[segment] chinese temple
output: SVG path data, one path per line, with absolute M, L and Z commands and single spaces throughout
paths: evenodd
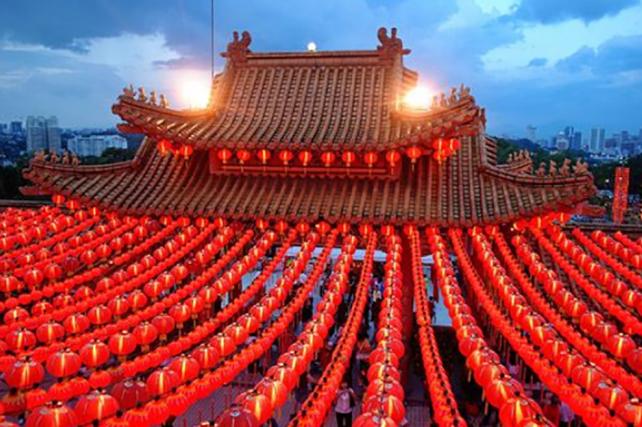
M 235 33 L 225 52 L 226 68 L 212 79 L 209 106 L 198 110 L 173 110 L 164 95 L 126 87 L 113 106 L 121 132 L 146 135 L 133 160 L 107 165 L 83 165 L 73 154 L 37 153 L 23 175 L 34 184 L 23 192 L 52 195 L 53 207 L 0 209 L 0 356 L 2 425 L 65 426 L 215 425 L 220 427 L 273 425 L 304 426 L 334 425 L 335 402 L 356 375 L 359 385 L 348 399 L 355 426 L 422 425 L 411 413 L 407 398 L 413 361 L 420 363 L 432 424 L 465 427 L 484 415 L 505 426 L 551 426 L 560 424 L 558 402 L 573 414 L 577 426 L 642 426 L 642 242 L 626 227 L 587 230 L 567 221 L 596 191 L 591 173 L 582 161 L 534 165 L 528 152 L 513 153 L 506 164 L 498 161 L 496 141 L 485 134 L 486 114 L 464 84 L 435 97 L 427 108 L 410 107 L 404 100 L 417 83 L 419 74 L 403 65 L 407 50 L 395 30 L 379 29 L 376 49 L 339 51 L 253 52 L 249 32 Z M 452 385 L 452 368 L 433 326 L 434 306 L 434 295 L 446 308 L 470 393 Z M 479 404 L 477 416 L 470 409 L 470 401 Z

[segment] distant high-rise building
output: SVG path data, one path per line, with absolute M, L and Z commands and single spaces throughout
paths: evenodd
M 526 128 L 526 138 L 532 142 L 534 142 L 537 140 L 536 133 L 537 129 L 535 126 L 529 125 Z
M 81 157 L 92 156 L 100 156 L 108 148 L 114 148 L 127 149 L 127 140 L 119 135 L 93 135 L 89 136 L 77 136 L 67 141 L 68 150 L 76 154 Z
M 575 131 L 573 126 L 566 126 L 563 133 L 566 138 L 571 142 L 575 132 Z
M 61 130 L 58 126 L 58 121 L 55 115 L 46 119 L 40 116 L 37 117 L 29 116 L 26 121 L 27 145 L 27 151 L 32 152 L 40 150 L 46 150 L 60 152 L 61 150 Z
M 589 143 L 589 148 L 590 152 L 594 153 L 598 153 L 604 151 L 605 133 L 605 128 L 592 128 L 591 131 Z
M 565 132 L 560 132 L 555 138 L 555 144 L 554 149 L 561 151 L 568 150 L 570 147 L 570 140 L 566 137 Z
M 582 133 L 578 131 L 575 131 L 570 139 L 570 148 L 574 150 L 581 150 L 582 148 Z
M 22 123 L 21 121 L 12 121 L 10 124 L 10 133 L 15 134 L 20 134 L 23 132 L 23 128 Z
M 0 133 L 7 133 L 8 128 L 7 124 L 3 123 L 0 123 Z
M 34 152 L 40 150 L 44 150 L 47 148 L 46 137 L 46 120 L 42 117 L 28 116 L 26 122 L 27 146 L 27 152 Z
M 61 139 L 61 129 L 58 125 L 58 120 L 56 116 L 51 116 L 46 120 L 47 140 L 47 146 L 49 151 L 53 151 L 60 152 L 62 148 Z

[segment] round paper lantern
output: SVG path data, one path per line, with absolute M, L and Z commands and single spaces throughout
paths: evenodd
M 119 403 L 115 398 L 103 391 L 93 391 L 91 393 L 81 396 L 74 409 L 77 418 L 80 424 L 85 424 L 111 417 L 119 410 Z
M 41 364 L 29 358 L 23 358 L 14 362 L 14 363 L 9 370 L 5 372 L 5 381 L 11 388 L 24 389 L 29 388 L 41 382 L 44 377 L 45 371 Z
M 538 408 L 531 400 L 521 397 L 515 397 L 509 399 L 500 407 L 499 418 L 503 426 L 521 426 L 526 421 L 534 417 L 539 412 L 535 409 Z
M 219 149 L 217 152 L 217 156 L 220 161 L 224 164 L 228 164 L 227 163 L 232 157 L 232 151 L 226 148 L 222 148 L 224 149 Z
M 148 401 L 150 397 L 146 383 L 139 380 L 128 379 L 123 381 L 122 381 L 115 384 L 111 391 L 111 395 L 118 401 L 121 409 L 125 410 L 130 409 Z
M 75 374 L 80 368 L 82 362 L 80 356 L 76 353 L 67 349 L 56 352 L 47 358 L 46 368 L 49 373 L 54 376 L 60 378 L 68 377 Z
M 11 331 L 5 338 L 5 342 L 10 349 L 17 353 L 20 353 L 35 346 L 37 342 L 36 336 L 32 332 L 27 329 L 23 328 L 19 328 Z
M 65 331 L 63 326 L 53 321 L 50 321 L 39 326 L 36 330 L 36 336 L 39 341 L 44 344 L 49 344 L 58 340 L 65 335 Z
M 303 150 L 298 153 L 298 159 L 301 164 L 305 167 L 308 166 L 312 159 L 312 155 L 311 151 L 305 150 Z
M 74 412 L 65 405 L 61 403 L 53 403 L 37 408 L 27 417 L 25 427 L 74 427 L 79 424 L 78 420 Z
M 188 356 L 183 355 L 173 360 L 169 366 L 178 376 L 180 383 L 185 383 L 194 379 L 199 375 L 200 371 L 200 366 L 198 362 L 195 358 Z
M 238 404 L 233 404 L 219 415 L 214 421 L 214 427 L 259 427 L 261 424 L 253 415 L 251 411 Z
M 292 152 L 289 150 L 283 150 L 279 151 L 278 156 L 279 160 L 286 166 L 287 166 L 294 156 Z
M 109 348 L 111 352 L 115 355 L 119 357 L 124 357 L 130 354 L 136 350 L 137 344 L 135 336 L 128 331 L 124 330 L 115 334 L 110 337 L 109 342 Z
M 280 407 L 287 401 L 288 397 L 288 390 L 282 382 L 268 377 L 263 379 L 258 383 L 256 387 L 257 391 L 267 397 L 269 401 L 272 408 L 276 408 Z
M 179 376 L 172 370 L 166 367 L 154 371 L 147 379 L 146 383 L 149 393 L 153 396 L 160 396 L 168 393 L 179 385 Z
M 261 425 L 267 422 L 272 414 L 273 408 L 268 398 L 254 390 L 250 390 L 250 391 L 243 393 L 236 398 L 235 402 L 240 404 L 248 410 Z
M 401 154 L 397 151 L 392 150 L 387 152 L 385 158 L 386 156 L 386 160 L 390 166 L 390 167 L 394 168 L 401 159 Z
M 251 154 L 248 150 L 242 149 L 241 150 L 237 150 L 236 155 L 237 159 L 238 159 L 240 164 L 242 165 L 246 162 L 251 159 Z
M 95 368 L 102 365 L 107 362 L 110 356 L 110 351 L 108 346 L 101 341 L 97 340 L 92 340 L 81 348 L 80 352 L 80 356 L 84 365 L 90 368 Z
M 197 360 L 201 368 L 207 370 L 211 369 L 216 366 L 221 357 L 215 347 L 208 343 L 201 345 L 192 351 L 191 355 Z

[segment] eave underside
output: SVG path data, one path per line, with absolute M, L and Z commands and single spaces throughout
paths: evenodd
M 424 155 L 413 167 L 408 163 L 403 166 L 401 179 L 395 180 L 378 180 L 341 178 L 321 179 L 272 176 L 217 176 L 209 173 L 207 153 L 199 152 L 187 160 L 170 156 L 161 157 L 149 141 L 145 143 L 131 168 L 94 169 L 90 166 L 73 169 L 34 163 L 24 175 L 45 191 L 63 194 L 91 204 L 132 214 L 164 214 L 198 216 L 221 216 L 237 219 L 256 219 L 317 220 L 405 224 L 455 226 L 468 226 L 476 224 L 500 223 L 570 207 L 594 194 L 592 180 L 579 178 L 576 183 L 560 185 L 530 185 L 481 172 L 480 139 L 472 138 L 464 142 L 460 151 L 441 164 Z

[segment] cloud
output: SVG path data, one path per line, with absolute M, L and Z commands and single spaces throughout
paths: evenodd
M 559 22 L 571 19 L 578 19 L 586 23 L 600 19 L 606 16 L 612 16 L 627 8 L 639 3 L 639 0 L 531 0 L 522 0 L 514 15 L 517 19 L 542 23 L 546 24 Z
M 609 40 L 597 48 L 583 47 L 573 54 L 557 63 L 556 66 L 558 69 L 570 72 L 577 72 L 581 70 L 590 71 L 597 78 L 607 81 L 617 80 L 622 73 L 628 73 L 630 77 L 632 72 L 642 72 L 642 35 L 638 36 L 618 37 Z
M 596 48 L 614 37 L 624 37 L 642 34 L 640 23 L 642 19 L 642 3 L 627 9 L 613 16 L 605 16 L 590 23 L 586 23 L 579 19 L 572 19 L 556 23 L 541 23 L 525 25 L 516 25 L 516 32 L 521 36 L 513 42 L 496 47 L 483 54 L 482 59 L 487 71 L 507 71 L 521 67 L 525 68 L 533 58 L 546 58 L 549 64 L 554 64 L 572 54 L 584 46 Z
M 528 63 L 528 67 L 540 67 L 545 66 L 548 62 L 546 58 L 534 58 Z

